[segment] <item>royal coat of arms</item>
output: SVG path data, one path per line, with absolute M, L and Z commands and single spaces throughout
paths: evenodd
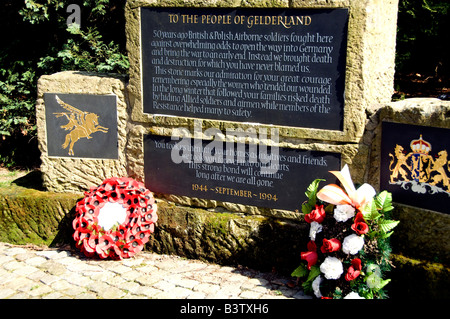
M 447 150 L 440 150 L 436 153 L 433 149 L 431 143 L 423 139 L 422 134 L 420 137 L 411 141 L 409 147 L 411 151 L 406 151 L 402 145 L 396 145 L 393 153 L 389 153 L 390 160 L 389 171 L 390 171 L 389 184 L 394 184 L 399 185 L 404 189 L 409 189 L 417 193 L 428 194 L 445 193 L 450 196 L 450 184 L 448 174 L 450 171 L 450 163 L 447 157 L 448 155 Z
M 58 104 L 68 112 L 59 112 L 53 114 L 57 117 L 65 116 L 69 122 L 67 124 L 60 126 L 65 130 L 71 131 L 66 135 L 64 144 L 61 146 L 65 149 L 68 148 L 68 154 L 74 156 L 73 146 L 79 139 L 83 138 L 92 139 L 91 134 L 96 132 L 100 132 L 107 133 L 109 129 L 98 124 L 99 117 L 96 113 L 82 111 L 63 101 L 55 94 L 55 98 Z

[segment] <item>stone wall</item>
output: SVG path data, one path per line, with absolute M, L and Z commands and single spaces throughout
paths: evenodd
M 365 146 L 368 148 L 368 176 L 367 181 L 380 191 L 380 177 L 382 122 L 390 122 L 450 129 L 450 102 L 432 98 L 413 98 L 389 103 L 380 108 L 372 110 L 368 116 L 363 142 L 371 142 Z M 392 238 L 392 242 L 396 252 L 413 258 L 450 263 L 450 215 L 404 204 L 395 203 L 394 217 L 400 222 Z

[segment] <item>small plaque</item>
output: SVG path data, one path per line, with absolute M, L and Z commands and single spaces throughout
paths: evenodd
M 260 207 L 288 210 L 294 211 L 300 209 L 306 189 L 313 180 L 317 178 L 330 179 L 329 170 L 340 170 L 340 153 L 335 153 L 284 148 L 279 148 L 277 153 L 270 147 L 261 150 L 257 144 L 241 144 L 231 148 L 222 149 L 219 144 L 213 142 L 194 139 L 177 141 L 167 137 L 148 135 L 144 137 L 144 159 L 145 181 L 147 187 L 157 193 L 171 194 L 229 202 Z M 271 165 L 272 170 L 263 170 Z
M 147 8 L 141 8 L 142 81 L 143 113 L 240 122 L 247 122 L 343 131 L 344 97 L 347 41 L 348 9 L 233 9 L 211 8 Z
M 64 94 L 56 93 L 44 93 L 47 137 L 48 156 L 64 157 L 118 159 L 117 111 L 116 95 Z
M 391 192 L 393 196 L 393 201 L 404 204 L 450 214 L 450 163 L 448 157 L 448 151 L 450 151 L 450 129 L 383 122 L 382 129 L 380 180 L 380 188 Z

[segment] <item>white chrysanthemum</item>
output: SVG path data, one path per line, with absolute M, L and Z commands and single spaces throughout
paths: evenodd
M 316 222 L 311 222 L 310 227 L 310 229 L 309 236 L 311 240 L 315 241 L 316 235 L 317 233 L 321 232 L 323 228 L 321 224 Z
M 338 279 L 344 271 L 343 266 L 341 262 L 338 258 L 334 257 L 326 257 L 324 261 L 320 266 L 320 271 L 325 274 L 324 275 L 326 279 Z
M 344 238 L 344 240 L 342 244 L 342 249 L 344 253 L 349 254 L 355 255 L 356 254 L 362 249 L 364 245 L 364 238 L 355 234 L 353 234 Z
M 371 289 L 375 289 L 380 288 L 381 283 L 381 279 L 378 275 L 374 274 L 371 274 L 371 275 L 367 277 L 366 282 L 367 286 Z
M 334 217 L 337 222 L 344 222 L 351 218 L 353 218 L 355 215 L 355 209 L 353 206 L 349 205 L 337 205 L 334 210 Z
M 344 299 L 366 299 L 362 297 L 356 292 L 350 292 L 348 295 L 343 298 Z
M 320 291 L 320 285 L 322 281 L 322 277 L 320 275 L 316 277 L 312 283 L 312 287 L 314 294 L 317 298 L 321 298 L 322 296 L 321 292 Z

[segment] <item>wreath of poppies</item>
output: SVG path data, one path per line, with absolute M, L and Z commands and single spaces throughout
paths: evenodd
M 73 222 L 74 232 L 73 236 L 77 248 L 81 250 L 86 256 L 91 257 L 97 254 L 102 259 L 108 258 L 117 259 L 128 258 L 141 251 L 149 239 L 154 230 L 154 226 L 157 220 L 157 206 L 152 194 L 143 183 L 130 178 L 114 178 L 105 179 L 101 185 L 95 188 L 91 188 L 89 192 L 85 192 L 85 197 L 76 204 L 76 216 Z

